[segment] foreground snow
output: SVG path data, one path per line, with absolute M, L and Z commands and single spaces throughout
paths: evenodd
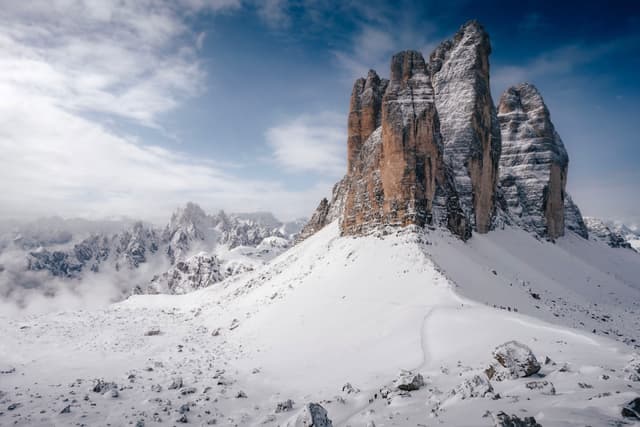
M 401 425 L 493 425 L 487 411 L 533 416 L 544 426 L 614 425 L 622 421 L 620 407 L 640 393 L 640 383 L 625 378 L 635 342 L 639 339 L 640 256 L 570 236 L 553 245 L 512 229 L 475 237 L 465 244 L 438 230 L 420 234 L 405 231 L 381 237 L 340 238 L 335 223 L 258 270 L 187 295 L 136 296 L 100 312 L 70 312 L 20 320 L 4 319 L 0 330 L 0 408 L 0 424 L 121 425 L 143 421 L 146 425 L 175 424 L 179 419 L 196 425 L 216 422 L 222 425 L 286 424 L 308 402 L 320 402 L 336 425 L 363 426 L 373 420 L 376 426 Z M 550 358 L 535 377 L 490 382 L 494 392 L 481 398 L 460 392 L 466 379 L 479 375 L 493 362 L 492 349 L 514 339 L 530 347 L 541 363 Z M 425 386 L 416 391 L 394 391 L 394 381 L 401 369 L 423 374 Z M 532 388 L 526 384 L 534 381 L 553 383 Z M 118 386 L 95 382 L 99 377 Z

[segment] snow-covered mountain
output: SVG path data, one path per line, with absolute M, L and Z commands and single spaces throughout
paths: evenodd
M 4 228 L 0 240 L 0 295 L 20 305 L 26 305 L 30 295 L 56 295 L 56 288 L 66 287 L 75 292 L 90 291 L 93 282 L 112 282 L 116 289 L 110 299 L 120 299 L 132 292 L 169 292 L 180 289 L 180 292 L 210 285 L 226 277 L 251 270 L 264 263 L 289 247 L 302 227 L 301 221 L 282 223 L 269 213 L 247 214 L 228 214 L 222 211 L 212 215 L 207 214 L 196 204 L 190 203 L 176 211 L 163 229 L 139 221 L 95 222 L 55 219 L 38 221 L 22 225 L 16 224 Z M 202 265 L 206 257 L 206 265 L 220 265 L 219 275 L 199 268 L 185 270 L 186 266 Z M 158 285 L 172 276 L 172 284 Z
M 141 226 L 110 240 L 108 255 L 91 245 L 80 258 L 100 261 L 99 271 L 115 259 L 122 268 L 141 269 L 160 256 L 171 266 L 137 288 L 138 294 L 105 309 L 13 318 L 0 316 L 0 410 L 0 421 L 16 424 L 206 425 L 359 426 L 493 426 L 497 427 L 618 426 L 640 424 L 640 254 L 618 241 L 636 232 L 584 219 L 566 191 L 569 158 L 538 90 L 527 83 L 508 89 L 496 110 L 489 91 L 489 37 L 480 24 L 472 20 L 434 51 L 427 62 L 416 50 L 393 55 L 389 81 L 372 72 L 355 82 L 350 105 L 347 174 L 335 185 L 331 201 L 323 199 L 292 247 L 293 232 L 267 215 L 208 215 L 191 203 L 176 213 L 162 233 Z M 79 258 L 75 248 L 65 261 Z
M 640 341 L 640 256 L 573 235 L 562 237 L 554 243 L 534 239 L 527 232 L 512 228 L 474 237 L 466 244 L 444 230 L 392 229 L 364 237 L 341 237 L 336 221 L 261 268 L 185 295 L 139 295 L 101 311 L 75 312 L 2 322 L 0 349 L 3 418 L 19 424 L 138 423 L 165 425 L 185 421 L 192 424 L 251 425 L 292 425 L 310 415 L 309 403 L 320 404 L 335 425 L 493 425 L 502 412 L 521 418 L 533 417 L 543 426 L 615 425 L 623 422 L 621 409 L 640 392 L 640 358 L 632 353 Z M 500 345 L 514 340 L 531 349 L 540 369 L 534 372 L 504 371 L 493 352 Z M 488 380 L 485 371 L 491 366 L 501 373 Z

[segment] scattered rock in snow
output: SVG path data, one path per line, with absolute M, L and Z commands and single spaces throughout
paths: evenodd
M 15 371 L 17 370 L 13 367 L 4 367 L 0 368 L 0 374 L 9 374 L 17 372 Z
M 163 388 L 162 387 L 160 384 L 155 384 L 151 386 L 151 390 L 158 393 L 161 392 Z
M 183 381 L 182 377 L 173 377 L 172 380 L 171 384 L 168 387 L 169 390 L 179 389 L 183 387 Z
M 493 364 L 485 371 L 489 379 L 494 379 L 498 381 L 505 379 L 515 379 L 530 376 L 540 371 L 540 365 L 530 348 L 523 344 L 516 341 L 510 341 L 499 346 L 493 351 L 493 355 L 499 365 Z
M 457 397 L 463 400 L 468 398 L 489 397 L 493 397 L 493 388 L 488 378 L 484 375 L 474 375 L 474 376 L 466 379 L 460 384 L 453 389 L 450 393 L 450 397 Z
M 394 381 L 394 387 L 399 390 L 406 391 L 412 391 L 420 389 L 424 384 L 424 377 L 420 374 L 415 374 L 410 371 L 403 370 Z
M 315 403 L 307 403 L 296 417 L 287 423 L 287 427 L 333 427 L 333 423 L 328 417 L 326 409 L 319 404 Z
M 503 412 L 500 412 L 493 416 L 495 425 L 495 427 L 543 427 L 537 423 L 534 417 L 526 417 L 521 419 L 516 414 L 509 415 Z
M 626 374 L 625 379 L 632 381 L 640 381 L 640 355 L 634 355 L 630 362 L 625 366 L 624 371 Z
M 276 413 L 287 412 L 293 409 L 294 401 L 290 399 L 286 400 L 278 403 L 275 410 Z
M 186 395 L 193 394 L 196 392 L 196 388 L 194 387 L 184 387 L 180 389 L 180 394 L 182 395 Z
M 94 380 L 94 385 L 91 390 L 92 391 L 96 393 L 104 394 L 111 390 L 118 390 L 118 386 L 116 383 L 112 382 L 106 382 L 102 379 L 96 379 L 98 380 Z
M 72 412 L 71 411 L 71 407 L 72 406 L 68 405 L 66 406 L 61 410 L 60 414 L 64 414 Z
M 361 392 L 360 391 L 360 389 L 356 387 L 354 387 L 351 383 L 347 382 L 342 388 L 342 391 L 348 394 L 357 393 Z
M 623 417 L 636 419 L 640 420 L 640 397 L 638 397 L 626 404 L 622 409 L 621 413 Z
M 188 423 L 188 420 L 186 414 L 182 414 L 176 421 L 176 422 L 181 423 Z
M 245 392 L 241 390 L 239 391 L 238 391 L 235 397 L 238 398 L 247 398 L 247 396 Z
M 216 328 L 212 331 L 211 336 L 219 336 L 220 334 L 220 328 Z
M 551 382 L 544 380 L 538 381 L 531 381 L 526 383 L 525 386 L 530 390 L 537 390 L 546 395 L 555 395 L 556 391 L 554 386 Z
M 161 334 L 161 333 L 160 329 L 154 328 L 149 330 L 143 335 L 148 336 L 156 336 Z
M 231 323 L 229 327 L 230 330 L 232 330 L 236 329 L 239 325 L 240 323 L 238 319 L 236 318 L 234 318 Z

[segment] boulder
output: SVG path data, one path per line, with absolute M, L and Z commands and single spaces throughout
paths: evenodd
M 631 401 L 626 404 L 622 409 L 621 413 L 623 417 L 635 419 L 640 420 L 640 396 Z
M 450 393 L 450 397 L 456 397 L 463 400 L 471 398 L 493 397 L 493 388 L 488 378 L 484 375 L 474 375 L 474 376 L 466 379 L 460 384 L 455 387 Z
M 498 380 L 507 379 L 514 379 L 528 377 L 540 371 L 540 365 L 530 348 L 523 344 L 516 341 L 510 341 L 497 347 L 493 352 L 493 356 L 497 363 L 491 366 L 486 372 L 489 378 Z
M 299 414 L 289 421 L 286 425 L 289 427 L 333 427 L 333 423 L 328 417 L 327 411 L 320 404 L 314 403 L 307 403 Z
M 543 427 L 538 423 L 537 423 L 534 417 L 525 417 L 521 419 L 516 414 L 509 415 L 503 412 L 499 412 L 493 416 L 495 425 L 495 427 Z
M 398 390 L 407 391 L 412 391 L 417 390 L 424 386 L 424 379 L 422 375 L 418 373 L 417 374 L 410 371 L 402 370 L 393 383 L 394 387 Z

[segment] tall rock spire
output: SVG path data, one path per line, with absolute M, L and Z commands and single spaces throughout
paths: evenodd
M 358 156 L 350 158 L 347 178 L 348 184 L 341 227 L 344 234 L 360 234 L 381 225 L 403 226 L 412 224 L 420 226 L 437 223 L 448 226 L 464 239 L 468 237 L 467 223 L 461 216 L 451 182 L 446 176 L 442 158 L 442 146 L 437 112 L 433 100 L 433 90 L 425 61 L 421 54 L 415 51 L 405 51 L 393 56 L 391 63 L 391 78 L 382 97 L 381 112 L 381 126 L 368 136 L 361 149 L 352 151 Z M 358 88 L 360 80 L 355 83 Z
M 490 230 L 495 212 L 495 202 L 500 152 L 500 132 L 494 105 L 491 97 L 489 81 L 489 56 L 491 49 L 488 35 L 478 22 L 470 21 L 457 32 L 453 39 L 443 43 L 431 54 L 429 63 L 436 106 L 440 120 L 440 130 L 443 138 L 445 163 L 454 171 L 454 182 L 462 208 L 478 232 L 485 233 Z
M 380 78 L 374 70 L 370 70 L 366 79 L 362 78 L 357 79 L 353 87 L 350 104 L 350 110 L 348 120 L 348 166 L 347 170 L 351 171 L 355 164 L 363 144 L 367 139 L 381 124 L 381 109 L 382 99 L 388 83 L 388 80 Z
M 579 212 L 565 193 L 569 160 L 567 152 L 561 139 L 551 121 L 549 111 L 536 87 L 527 82 L 507 89 L 501 97 L 498 113 L 502 136 L 502 154 L 500 162 L 501 174 L 500 179 L 509 214 L 518 225 L 541 236 L 554 239 L 564 234 L 565 226 L 565 205 L 568 206 L 573 229 L 582 235 L 584 227 Z

